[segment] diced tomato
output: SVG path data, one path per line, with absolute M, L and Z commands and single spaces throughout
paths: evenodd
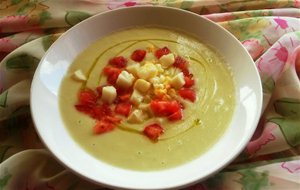
M 120 101 L 122 102 L 129 101 L 131 96 L 130 92 L 129 94 L 120 95 L 119 98 Z
M 115 85 L 118 78 L 119 74 L 114 74 L 112 75 L 107 78 L 107 82 L 112 85 Z
M 111 116 L 105 116 L 102 120 L 113 123 L 114 124 L 122 122 L 121 121 L 121 119 L 117 117 Z
M 131 111 L 132 105 L 128 102 L 121 102 L 123 103 L 118 103 L 115 108 L 115 112 L 118 114 L 128 117 Z
M 155 55 L 157 58 L 158 59 L 164 55 L 166 55 L 172 52 L 166 47 L 162 47 L 164 48 L 159 48 L 161 49 L 156 50 Z
M 105 75 L 109 76 L 113 74 L 118 73 L 118 74 L 121 73 L 121 69 L 119 68 L 109 66 L 105 66 L 103 70 L 104 74 L 107 74 Z
M 133 91 L 133 89 L 131 88 L 125 88 L 127 89 L 121 88 L 117 88 L 117 93 L 118 97 L 117 98 L 117 102 L 124 102 L 129 101 L 130 98 Z
M 182 98 L 190 100 L 192 102 L 194 102 L 196 99 L 196 92 L 195 94 L 194 90 L 186 88 L 183 88 L 178 91 L 179 94 Z
M 188 76 L 189 74 L 188 66 L 188 62 L 183 58 L 179 56 L 178 55 L 175 59 L 175 61 L 173 65 L 173 66 L 178 68 L 183 72 L 184 76 Z
M 131 58 L 133 60 L 137 62 L 140 62 L 144 60 L 142 59 L 144 59 L 146 55 L 146 51 L 144 50 L 139 49 L 137 50 L 136 50 L 132 53 Z
M 90 115 L 93 113 L 93 107 L 89 105 L 80 104 L 76 104 L 78 105 L 75 105 L 75 108 L 80 112 Z
M 195 83 L 195 81 L 190 77 L 192 76 L 185 76 L 184 78 L 185 82 L 184 87 L 188 88 L 193 86 Z
M 93 107 L 93 112 L 92 110 L 91 117 L 92 117 L 96 119 L 100 120 L 106 116 L 110 116 L 112 115 L 112 111 L 108 104 L 104 104 L 100 105 L 97 105 Z
M 85 105 L 92 105 L 96 104 L 97 100 L 97 96 L 95 92 L 89 89 L 85 89 L 79 92 L 79 100 L 80 104 Z
M 150 104 L 150 107 L 155 116 L 169 116 L 179 111 L 181 108 L 180 104 L 176 101 L 172 101 L 156 100 L 152 100 Z
M 168 120 L 173 121 L 181 120 L 182 118 L 182 111 L 180 108 L 180 110 L 176 112 L 169 116 L 168 115 Z
M 121 69 L 113 67 L 107 66 L 103 69 L 104 74 L 106 74 L 107 78 L 107 82 L 110 84 L 114 85 L 115 84 L 118 77 L 121 72 Z
M 164 133 L 164 129 L 158 124 L 153 124 L 146 126 L 143 131 L 144 134 L 150 139 L 154 141 L 156 141 L 159 137 L 161 135 Z
M 118 68 L 122 68 L 126 67 L 127 63 L 127 59 L 122 56 L 119 56 L 115 57 L 109 60 L 109 64 Z
M 113 123 L 101 120 L 99 121 L 97 121 L 97 122 L 93 129 L 94 134 L 101 134 L 111 131 L 115 128 L 115 125 Z
M 102 91 L 104 86 L 100 86 L 96 87 L 96 90 L 100 98 L 102 95 Z

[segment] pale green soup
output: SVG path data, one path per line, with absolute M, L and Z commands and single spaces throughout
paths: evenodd
M 66 127 L 74 139 L 84 150 L 98 159 L 118 167 L 126 168 L 136 170 L 159 170 L 177 166 L 192 160 L 204 153 L 218 141 L 224 133 L 231 121 L 235 105 L 235 93 L 233 77 L 229 67 L 218 54 L 206 45 L 200 42 L 196 39 L 184 33 L 166 29 L 151 27 L 145 27 L 141 28 L 133 28 L 113 33 L 97 41 L 91 45 L 77 57 L 69 69 L 61 85 L 59 96 L 61 114 L 65 123 Z M 196 82 L 195 90 L 196 88 L 197 99 L 194 103 L 183 101 L 185 107 L 182 120 L 174 122 L 163 121 L 166 132 L 157 142 L 153 142 L 139 133 L 145 125 L 145 123 L 138 125 L 131 125 L 127 123 L 123 123 L 117 128 L 111 132 L 99 135 L 93 135 L 92 128 L 95 124 L 95 120 L 84 114 L 77 111 L 74 107 L 78 98 L 78 91 L 84 86 L 93 89 L 98 86 L 102 79 L 100 74 L 103 68 L 110 58 L 115 56 L 122 55 L 129 57 L 131 52 L 136 49 L 143 48 L 149 45 L 160 47 L 166 46 L 173 52 L 184 57 L 190 62 L 190 70 L 194 75 Z M 77 69 L 81 69 L 88 77 L 87 82 L 82 83 L 74 81 L 71 76 Z

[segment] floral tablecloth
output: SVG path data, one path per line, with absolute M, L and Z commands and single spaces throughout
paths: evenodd
M 145 5 L 157 5 L 170 6 L 188 10 L 200 14 L 217 23 L 235 35 L 250 53 L 258 68 L 262 81 L 264 97 L 263 113 L 256 131 L 253 137 L 245 149 L 234 162 L 217 174 L 205 181 L 186 188 L 187 189 L 208 190 L 237 190 L 284 189 L 289 190 L 300 189 L 300 45 L 300 0 L 200 0 L 196 1 L 188 0 L 155 0 L 133 1 L 77 0 L 78 1 L 58 0 L 0 0 L 0 146 L 0 190 L 40 190 L 53 189 L 58 190 L 105 189 L 80 178 L 65 168 L 55 160 L 41 142 L 34 129 L 30 115 L 29 94 L 32 77 L 36 67 L 47 49 L 62 33 L 81 21 L 97 13 L 122 7 Z

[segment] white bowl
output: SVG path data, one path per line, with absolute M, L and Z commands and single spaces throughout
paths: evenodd
M 232 161 L 244 148 L 254 132 L 260 116 L 262 104 L 262 89 L 260 79 L 254 63 L 246 50 L 234 36 L 216 24 L 196 14 L 182 10 L 172 8 L 144 6 L 120 9 L 103 13 L 92 17 L 75 26 L 60 37 L 49 49 L 39 64 L 33 79 L 31 91 L 31 109 L 34 122 L 39 135 L 47 147 L 60 162 L 78 174 L 89 180 L 109 187 L 133 189 L 165 189 L 186 186 L 204 179 L 220 170 Z M 165 170 L 147 172 L 127 170 L 110 165 L 96 159 L 86 152 L 74 141 L 65 127 L 60 114 L 58 102 L 58 92 L 61 81 L 69 66 L 77 55 L 96 40 L 114 31 L 124 28 L 143 25 L 159 25 L 179 29 L 198 36 L 201 40 L 217 49 L 231 66 L 236 82 L 236 88 L 237 104 L 231 124 L 224 135 L 209 151 L 190 162 L 180 166 Z

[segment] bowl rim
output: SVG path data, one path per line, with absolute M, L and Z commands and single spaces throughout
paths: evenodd
M 144 8 L 149 9 L 161 9 L 177 11 L 182 12 L 185 14 L 190 14 L 196 16 L 205 20 L 213 24 L 224 32 L 231 36 L 234 40 L 240 43 L 240 47 L 247 53 L 249 57 L 252 61 L 255 68 L 256 73 L 256 77 L 260 78 L 258 71 L 250 55 L 246 49 L 235 36 L 221 26 L 202 16 L 193 12 L 173 7 L 160 6 L 148 5 L 141 5 L 137 6 L 129 7 L 124 7 L 112 10 L 108 10 L 97 14 L 90 17 L 73 26 L 67 31 L 62 34 L 51 46 L 44 55 L 35 71 L 34 76 L 32 82 L 32 87 L 34 87 L 40 70 L 41 66 L 48 54 L 55 46 L 60 41 L 68 36 L 70 32 L 75 31 L 80 28 L 83 23 L 86 23 L 103 15 L 111 14 L 115 12 L 124 11 L 134 9 L 140 9 Z M 257 116 L 254 120 L 255 126 L 252 127 L 250 132 L 247 138 L 243 138 L 242 144 L 238 151 L 234 153 L 234 156 L 233 156 L 225 162 L 224 162 L 222 166 L 214 170 L 208 175 L 200 179 L 197 177 L 192 178 L 191 177 L 189 181 L 185 181 L 179 184 L 176 184 L 176 186 L 169 184 L 159 188 L 160 189 L 165 189 L 182 188 L 196 183 L 200 180 L 202 181 L 210 177 L 220 171 L 236 158 L 243 150 L 248 142 L 251 138 L 254 133 L 259 120 L 262 109 L 262 102 L 263 98 L 262 93 L 262 86 L 259 81 L 260 93 L 257 101 L 259 113 L 255 116 Z M 139 187 L 135 187 L 133 183 L 132 186 L 126 186 L 111 184 L 98 180 L 96 180 L 84 175 L 72 167 L 72 164 L 63 162 L 61 158 L 61 155 L 52 150 L 43 137 L 39 128 L 36 122 L 36 117 L 35 112 L 33 106 L 30 106 L 34 125 L 38 135 L 45 146 L 50 152 L 58 162 L 78 175 L 91 182 L 108 187 L 112 188 L 125 189 L 140 189 Z M 33 98 L 35 88 L 31 88 L 30 93 L 30 105 L 33 105 L 35 100 Z M 158 189 L 151 187 L 145 187 L 142 189 Z

